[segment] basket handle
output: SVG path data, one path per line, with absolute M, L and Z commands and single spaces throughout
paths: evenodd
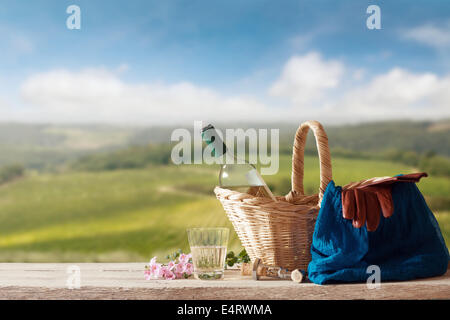
M 304 195 L 304 187 L 303 183 L 304 173 L 304 152 L 306 144 L 306 140 L 309 129 L 312 129 L 315 138 L 319 156 L 320 166 L 320 177 L 319 200 L 318 205 L 320 205 L 323 195 L 328 184 L 332 179 L 332 170 L 331 159 L 327 135 L 322 125 L 317 121 L 308 121 L 301 124 L 296 133 L 293 149 L 292 168 L 292 193 Z

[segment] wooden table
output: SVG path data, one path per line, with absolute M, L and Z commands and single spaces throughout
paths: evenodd
M 143 275 L 144 263 L 86 263 L 54 264 L 2 263 L 0 267 L 0 299 L 189 299 L 232 299 L 236 300 L 257 299 L 397 299 L 450 299 L 450 270 L 442 277 L 431 278 L 412 281 L 391 283 L 382 283 L 380 289 L 368 289 L 366 284 L 317 285 L 310 283 L 303 283 L 299 284 L 286 280 L 267 280 L 255 281 L 249 276 L 241 276 L 238 270 L 227 270 L 225 280 L 203 281 L 191 279 L 175 280 L 155 280 L 145 281 Z M 69 289 L 67 285 L 67 278 L 72 275 L 66 272 L 69 266 L 79 266 L 81 288 Z

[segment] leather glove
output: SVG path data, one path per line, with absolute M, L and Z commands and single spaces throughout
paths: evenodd
M 379 225 L 380 219 L 380 210 L 385 218 L 391 217 L 394 211 L 394 207 L 391 190 L 393 184 L 399 182 L 418 182 L 422 177 L 426 177 L 427 173 L 416 173 L 399 176 L 376 178 L 366 180 L 344 186 L 342 193 L 342 202 L 343 218 L 353 220 L 352 224 L 356 228 L 360 228 L 366 223 L 367 231 L 375 231 Z

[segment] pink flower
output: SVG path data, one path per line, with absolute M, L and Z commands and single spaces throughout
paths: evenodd
M 169 270 L 167 272 L 166 270 L 164 277 L 166 278 L 164 279 L 171 280 L 176 279 L 176 274 Z
M 152 258 L 149 263 L 150 266 L 156 263 L 157 256 L 156 258 L 156 256 Z
M 175 272 L 178 273 L 183 273 L 185 268 L 185 267 L 184 263 L 179 263 L 175 265 Z
M 153 257 L 150 261 L 148 266 L 146 268 L 145 274 L 145 278 L 148 280 L 153 279 L 157 279 L 159 276 L 159 271 L 161 267 L 161 264 L 157 263 L 156 262 L 156 257 Z
M 161 264 L 156 262 L 157 257 L 154 257 L 150 260 L 149 265 L 145 266 L 144 276 L 146 280 L 155 279 L 164 279 L 171 280 L 175 279 L 188 278 L 193 272 L 193 265 L 189 262 L 192 257 L 192 254 L 185 254 L 181 253 L 178 259 L 178 263 L 176 263 L 177 260 L 171 261 L 166 265 Z
M 191 259 L 191 254 L 186 254 L 182 253 L 179 257 L 179 262 L 184 264 L 189 262 L 190 257 Z
M 169 279 L 169 280 L 177 278 L 176 277 L 176 275 L 172 272 L 168 266 L 161 266 L 159 272 L 159 277 L 165 279 Z
M 184 266 L 184 270 L 182 271 L 188 275 L 191 275 L 193 271 L 193 265 L 191 263 L 187 263 Z
M 161 278 L 165 278 L 165 274 L 170 271 L 168 270 L 167 266 L 161 266 L 159 270 L 158 277 Z
M 170 261 L 167 266 L 170 271 L 175 267 L 175 262 L 174 261 Z
M 158 278 L 159 276 L 159 271 L 161 267 L 161 265 L 156 263 L 152 265 L 151 264 L 149 271 L 150 269 L 150 273 L 154 278 Z

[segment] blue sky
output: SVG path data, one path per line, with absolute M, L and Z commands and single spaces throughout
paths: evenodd
M 345 122 L 348 116 L 340 117 L 343 104 L 350 101 L 349 114 L 357 110 L 355 121 L 388 118 L 448 117 L 449 113 L 442 101 L 448 98 L 445 93 L 450 83 L 450 1 L 299 1 L 250 0 L 242 1 L 203 0 L 179 1 L 170 0 L 148 1 L 84 1 L 38 0 L 32 2 L 1 0 L 0 5 L 0 98 L 0 115 L 5 120 L 44 122 L 140 122 L 190 120 L 202 116 L 213 119 L 216 113 L 204 109 L 226 108 L 234 112 L 244 109 L 243 118 L 258 112 L 259 120 L 271 120 L 276 114 L 282 121 L 292 112 L 321 118 L 325 121 Z M 66 8 L 73 3 L 81 8 L 81 30 L 66 29 Z M 381 30 L 369 30 L 366 26 L 367 6 L 377 4 L 381 10 Z M 352 100 L 364 96 L 364 90 L 384 92 L 382 84 L 390 82 L 399 87 L 396 92 L 364 101 Z M 324 77 L 316 81 L 290 75 L 303 72 Z M 405 90 L 416 92 L 415 86 L 429 88 L 420 95 L 412 97 L 409 92 L 392 97 Z M 383 110 L 371 113 L 375 101 L 380 101 Z M 398 103 L 401 108 L 390 115 L 385 113 Z M 123 113 L 132 111 L 136 115 L 123 117 Z M 100 99 L 99 108 L 92 97 Z M 411 89 L 403 87 L 408 83 L 414 85 Z M 114 104 L 109 113 L 108 104 Z M 320 85 L 328 79 L 330 84 Z M 328 74 L 328 67 L 335 71 Z

